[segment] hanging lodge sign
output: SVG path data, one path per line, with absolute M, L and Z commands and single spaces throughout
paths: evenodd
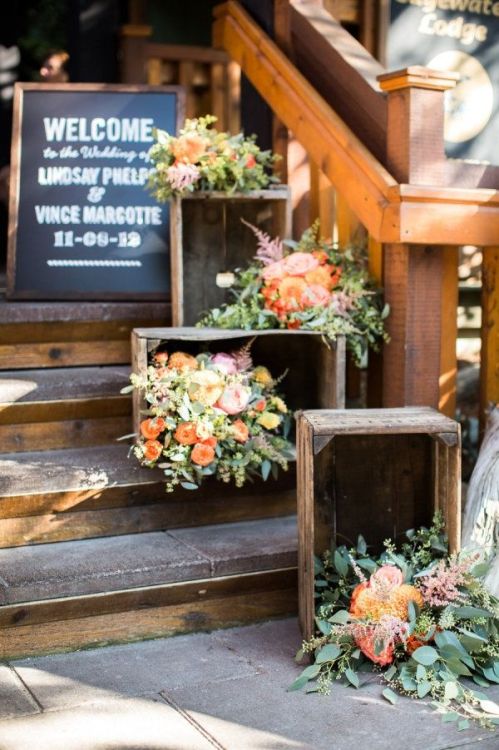
M 387 68 L 394 70 L 417 64 L 438 70 L 458 72 L 461 76 L 457 86 L 445 94 L 445 142 L 447 157 L 494 165 L 499 165 L 499 156 L 496 143 L 499 126 L 499 0 L 391 0 L 386 55 Z
M 183 114 L 182 92 L 174 87 L 107 86 L 90 84 L 64 85 L 17 84 L 16 89 L 12 155 L 8 263 L 8 296 L 16 298 L 61 299 L 163 299 L 169 296 L 169 211 L 167 205 L 158 205 L 146 190 L 151 167 L 148 156 L 154 126 L 175 133 Z

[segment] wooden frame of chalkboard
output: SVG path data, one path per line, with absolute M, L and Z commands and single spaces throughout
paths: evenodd
M 145 155 L 152 144 L 151 127 L 177 132 L 185 117 L 185 91 L 182 87 L 109 84 L 31 84 L 15 84 L 7 263 L 7 298 L 21 299 L 72 300 L 165 300 L 170 299 L 169 206 L 158 204 L 146 190 L 147 172 L 152 168 Z

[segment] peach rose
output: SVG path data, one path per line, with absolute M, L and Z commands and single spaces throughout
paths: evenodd
M 143 444 L 144 457 L 146 460 L 151 462 L 157 460 L 160 456 L 162 452 L 162 446 L 160 442 L 156 440 L 148 440 Z
M 190 457 L 192 462 L 200 466 L 205 467 L 212 463 L 215 457 L 215 452 L 213 447 L 209 445 L 202 443 L 196 443 L 192 449 Z
M 173 141 L 172 150 L 173 155 L 178 161 L 186 163 L 195 163 L 206 153 L 207 141 L 198 134 L 193 133 L 181 136 Z
M 385 564 L 371 575 L 370 582 L 379 583 L 386 587 L 394 588 L 394 587 L 402 585 L 404 581 L 402 571 L 394 565 Z
M 223 382 L 219 374 L 214 370 L 202 370 L 193 374 L 191 378 L 191 386 L 190 391 L 192 398 L 205 406 L 213 406 L 221 396 L 223 389 Z
M 324 287 L 318 284 L 309 284 L 301 296 L 300 301 L 303 307 L 313 307 L 321 305 L 324 306 L 328 304 L 331 298 L 330 292 Z
M 294 252 L 287 256 L 281 261 L 285 272 L 293 276 L 303 276 L 308 272 L 318 267 L 319 261 L 311 253 L 299 252 Z
M 270 281 L 274 279 L 282 279 L 286 272 L 284 268 L 283 262 L 282 260 L 271 263 L 264 267 L 261 273 L 262 277 L 265 281 Z
M 218 439 L 213 436 L 211 436 L 202 440 L 201 439 L 201 444 L 209 446 L 213 448 L 215 448 L 217 444 L 217 440 Z
M 249 430 L 247 426 L 241 419 L 236 419 L 232 424 L 232 431 L 234 438 L 237 442 L 243 443 L 247 442 L 249 435 Z
M 198 369 L 198 362 L 195 357 L 191 355 L 184 352 L 179 352 L 174 353 L 171 355 L 167 365 L 168 369 L 190 370 L 194 370 Z
M 181 422 L 177 427 L 174 436 L 178 443 L 185 445 L 192 445 L 197 442 L 198 438 L 196 431 L 196 425 L 192 422 Z
M 229 386 L 225 389 L 215 405 L 224 412 L 231 415 L 237 414 L 243 411 L 248 404 L 251 393 L 251 390 L 247 387 L 237 383 L 236 384 Z
M 160 417 L 157 417 L 152 419 L 147 419 L 141 422 L 140 427 L 140 431 L 143 437 L 144 437 L 148 440 L 155 440 L 159 436 L 161 432 L 165 430 L 166 426 L 164 419 Z

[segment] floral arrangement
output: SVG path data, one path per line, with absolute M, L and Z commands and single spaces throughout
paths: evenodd
M 365 364 L 368 347 L 378 348 L 380 342 L 387 339 L 383 322 L 388 313 L 388 306 L 383 307 L 371 284 L 363 255 L 355 249 L 340 250 L 338 246 L 319 238 L 317 223 L 305 232 L 298 243 L 274 238 L 245 222 L 254 231 L 258 241 L 255 259 L 248 267 L 233 274 L 231 290 L 236 300 L 211 310 L 203 316 L 198 325 L 225 328 L 257 329 L 280 328 L 320 331 L 333 342 L 338 335 L 345 335 L 347 344 L 358 366 Z
M 437 515 L 431 528 L 408 532 L 400 550 L 389 540 L 384 543 L 384 552 L 378 557 L 368 556 L 365 540 L 361 536 L 355 549 L 340 547 L 316 561 L 317 634 L 304 644 L 296 658 L 301 659 L 306 652 L 314 655 L 314 663 L 306 668 L 289 689 L 300 689 L 310 680 L 316 680 L 310 691 L 329 692 L 332 681 L 343 679 L 358 689 L 365 672 L 374 669 L 388 685 L 382 693 L 389 702 L 396 703 L 398 693 L 419 698 L 428 696 L 446 721 L 456 721 L 458 730 L 466 729 L 471 719 L 491 728 L 499 724 L 499 706 L 478 689 L 499 683 L 499 601 L 489 594 L 481 581 L 489 565 L 479 559 L 479 555 L 448 555 L 441 518 Z M 474 682 L 462 683 L 463 676 Z
M 276 478 L 279 468 L 287 470 L 289 459 L 294 458 L 293 446 L 287 438 L 293 419 L 284 401 L 276 392 L 277 382 L 265 366 L 254 366 L 250 353 L 251 342 L 240 350 L 230 353 L 203 353 L 196 356 L 179 351 L 170 354 L 160 349 L 154 355 L 145 375 L 131 374 L 131 385 L 121 391 L 126 393 L 135 388 L 142 391 L 149 406 L 148 417 L 140 423 L 140 435 L 132 451 L 142 465 L 162 468 L 166 478 L 166 490 L 172 492 L 177 484 L 187 489 L 197 489 L 205 477 L 213 475 L 226 483 L 233 479 L 239 488 L 250 478 L 259 475 L 266 481 L 270 474 Z
M 231 193 L 236 191 L 245 192 L 266 187 L 277 179 L 269 174 L 269 170 L 278 158 L 269 151 L 261 151 L 255 141 L 255 136 L 246 137 L 241 133 L 233 136 L 226 132 L 219 132 L 211 126 L 217 121 L 216 117 L 210 115 L 194 119 L 187 119 L 178 136 L 174 136 L 156 128 L 153 132 L 156 142 L 149 151 L 149 157 L 155 168 L 149 179 L 148 187 L 158 202 L 166 202 L 170 197 L 196 191 L 220 191 Z

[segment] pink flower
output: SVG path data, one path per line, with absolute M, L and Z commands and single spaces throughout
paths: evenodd
M 310 253 L 298 252 L 294 252 L 284 258 L 282 262 L 283 267 L 286 273 L 293 276 L 304 276 L 306 273 L 319 266 L 319 261 Z
M 180 191 L 186 189 L 198 181 L 200 177 L 200 173 L 198 169 L 195 165 L 177 162 L 169 167 L 166 172 L 168 181 L 172 189 Z
M 242 412 L 248 404 L 252 389 L 237 383 L 236 384 L 226 387 L 215 406 L 217 407 L 226 413 L 232 415 Z
M 281 260 L 271 263 L 263 268 L 262 272 L 262 276 L 264 280 L 281 279 L 285 276 L 285 270 L 283 265 L 284 261 Z
M 321 285 L 317 284 L 308 285 L 301 298 L 301 304 L 305 307 L 309 307 L 321 305 L 326 305 L 329 303 L 331 296 L 329 291 Z
M 392 587 L 398 586 L 402 585 L 404 581 L 402 571 L 394 565 L 385 564 L 372 574 L 370 581 L 383 583 Z
M 235 374 L 237 371 L 237 364 L 235 359 L 232 355 L 225 353 L 221 352 L 214 355 L 211 359 L 211 364 L 215 365 L 217 369 L 226 374 Z

